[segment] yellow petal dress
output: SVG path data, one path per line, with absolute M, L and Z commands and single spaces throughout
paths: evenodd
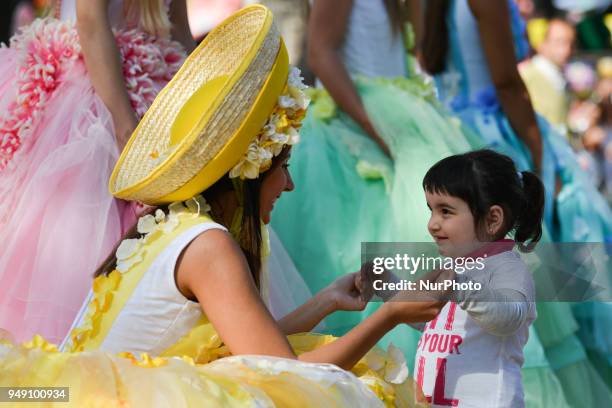
M 168 268 L 188 243 L 205 230 L 222 227 L 212 221 L 202 210 L 206 205 L 197 201 L 172 206 L 168 215 L 161 215 L 142 221 L 142 228 L 148 231 L 141 239 L 129 242 L 119 248 L 117 269 L 108 275 L 96 277 L 91 292 L 62 351 L 38 336 L 31 341 L 18 346 L 6 341 L 0 344 L 0 387 L 69 387 L 69 402 L 40 402 L 26 404 L 31 406 L 84 407 L 235 407 L 333 407 L 422 406 L 416 401 L 420 395 L 409 378 L 405 361 L 397 349 L 386 352 L 378 348 L 371 351 L 349 372 L 330 364 L 315 364 L 275 357 L 232 355 L 197 304 L 172 293 L 180 294 L 173 284 L 173 268 Z M 298 355 L 334 341 L 332 336 L 304 333 L 288 337 L 290 343 Z M 164 273 L 172 279 L 164 282 Z M 167 293 L 163 293 L 164 284 L 168 287 Z

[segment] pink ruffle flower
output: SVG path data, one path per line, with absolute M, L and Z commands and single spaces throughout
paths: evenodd
M 10 47 L 18 53 L 17 94 L 14 100 L 0 117 L 0 172 L 11 165 L 16 154 L 26 153 L 34 143 L 32 131 L 44 113 L 45 106 L 61 83 L 63 73 L 67 72 L 74 62 L 82 58 L 78 35 L 73 23 L 49 18 L 36 20 L 11 39 Z M 159 38 L 145 33 L 137 29 L 115 31 L 116 40 L 120 51 L 125 82 L 131 104 L 138 116 L 142 117 L 163 85 L 169 81 L 179 69 L 184 59 L 185 53 L 180 43 L 164 38 Z

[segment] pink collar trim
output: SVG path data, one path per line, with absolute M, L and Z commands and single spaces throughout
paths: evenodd
M 468 256 L 474 258 L 482 257 L 481 258 L 493 256 L 504 252 L 511 251 L 514 247 L 515 241 L 508 239 L 503 239 L 488 243 L 482 247 L 472 252 Z

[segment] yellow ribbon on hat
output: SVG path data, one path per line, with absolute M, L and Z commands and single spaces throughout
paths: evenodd
M 232 137 L 231 141 L 225 145 L 217 155 L 192 179 L 178 190 L 160 199 L 164 202 L 171 202 L 184 200 L 198 194 L 213 184 L 229 171 L 228 163 L 236 163 L 248 148 L 249 144 L 258 133 L 276 105 L 278 96 L 282 91 L 287 81 L 289 61 L 288 54 L 282 40 L 280 50 L 271 72 L 256 101 L 252 106 L 242 124 Z M 211 91 L 205 87 L 194 94 L 178 115 L 171 131 L 171 145 L 179 142 L 189 124 L 191 118 L 198 106 L 206 103 Z M 213 84 L 213 87 L 217 88 L 219 84 Z

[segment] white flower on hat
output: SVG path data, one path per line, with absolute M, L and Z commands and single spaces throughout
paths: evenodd
M 295 99 L 288 95 L 280 95 L 278 99 L 278 106 L 279 106 L 284 109 L 296 109 L 298 105 Z
M 307 87 L 304 83 L 299 69 L 290 67 L 287 83 L 287 91 L 279 96 L 277 102 L 277 107 L 253 142 L 249 146 L 248 150 L 239 162 L 231 169 L 229 174 L 230 178 L 253 179 L 258 177 L 261 172 L 265 171 L 270 167 L 273 157 L 278 156 L 285 146 L 289 146 L 299 142 L 299 135 L 297 130 L 300 126 L 305 111 L 310 101 L 304 91 Z
M 301 72 L 300 69 L 294 66 L 291 66 L 289 70 L 288 80 L 288 84 L 291 86 L 298 88 L 300 90 L 304 90 L 308 88 L 309 87 L 305 85 L 303 81 L 305 79 L 301 76 Z
M 257 178 L 262 167 L 273 158 L 273 152 L 252 142 L 249 147 L 246 155 L 241 162 L 238 163 L 230 172 L 230 177 L 233 178 L 237 177 L 253 179 Z

